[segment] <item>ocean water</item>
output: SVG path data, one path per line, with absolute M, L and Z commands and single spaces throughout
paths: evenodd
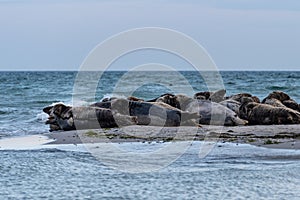
M 220 144 L 203 160 L 198 157 L 200 142 L 193 145 L 186 154 L 170 165 L 158 172 L 134 174 L 113 170 L 97 160 L 89 153 L 76 150 L 72 151 L 59 148 L 28 150 L 0 150 L 0 199 L 41 199 L 45 198 L 56 199 L 117 199 L 121 198 L 140 199 L 241 199 L 245 198 L 254 199 L 300 199 L 300 152 L 295 150 L 273 150 L 256 147 L 250 145 Z M 130 94 L 147 100 L 168 92 L 192 94 L 192 92 L 204 91 L 211 87 L 218 88 L 216 81 L 206 82 L 199 73 L 193 72 L 137 72 L 130 74 L 123 72 L 105 72 L 99 81 L 97 73 L 85 73 L 82 79 L 78 79 L 77 72 L 0 72 L 0 138 L 37 134 L 42 134 L 48 132 L 48 126 L 44 124 L 47 116 L 41 112 L 44 107 L 56 102 L 72 103 L 74 99 L 82 104 L 91 103 L 113 95 L 126 96 Z M 281 90 L 287 93 L 296 101 L 300 102 L 300 72 L 221 72 L 222 80 L 228 95 L 244 92 L 248 92 L 262 99 L 275 90 Z M 147 145 L 160 145 L 153 143 L 127 143 L 128 148 L 147 148 Z
M 63 102 L 71 105 L 74 93 L 83 92 L 75 99 L 79 99 L 83 102 L 90 103 L 101 100 L 104 97 L 111 96 L 112 93 L 124 97 L 129 95 L 133 95 L 147 100 L 155 98 L 160 95 L 168 92 L 185 93 L 193 96 L 192 92 L 207 91 L 209 87 L 200 74 L 196 72 L 181 72 L 185 79 L 181 78 L 176 72 L 137 72 L 124 78 L 125 72 L 107 72 L 102 75 L 101 79 L 98 79 L 97 74 L 87 72 L 82 80 L 77 77 L 77 72 L 0 72 L 0 89 L 1 93 L 0 106 L 0 137 L 20 135 L 37 134 L 43 133 L 48 131 L 48 126 L 43 123 L 47 117 L 42 111 L 43 108 L 55 102 Z M 247 92 L 257 96 L 262 99 L 275 90 L 281 90 L 287 93 L 296 101 L 300 102 L 300 72 L 221 72 L 222 80 L 228 96 L 230 95 L 242 92 Z M 95 91 L 91 90 L 93 87 L 97 87 Z M 79 89 L 75 90 L 74 85 Z
M 299 163 L 300 153 L 296 151 L 267 149 L 255 147 L 250 145 L 220 144 L 204 159 L 200 159 L 197 154 L 201 142 L 194 142 L 190 149 L 176 161 L 159 171 L 147 173 L 127 173 L 114 170 L 97 160 L 90 153 L 79 151 L 67 151 L 57 148 L 34 150 L 13 151 L 0 151 L 1 166 L 0 171 L 0 193 L 1 199 L 130 199 L 296 199 L 300 198 L 299 186 L 300 182 L 300 167 Z M 153 148 L 162 144 L 152 143 L 124 143 L 117 146 L 135 149 L 142 148 Z

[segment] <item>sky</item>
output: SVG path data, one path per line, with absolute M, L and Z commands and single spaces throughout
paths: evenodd
M 300 0 L 294 0 L 187 0 L 183 1 L 179 0 L 83 0 L 0 0 L 0 70 L 78 70 L 85 58 L 94 47 L 111 36 L 130 29 L 146 27 L 159 27 L 171 29 L 184 33 L 192 38 L 205 48 L 220 70 L 300 70 Z M 180 70 L 187 69 L 187 64 L 179 58 L 171 54 L 148 50 L 144 50 L 121 58 L 115 62 L 113 68 L 119 70 L 126 70 L 133 66 L 146 63 L 160 63 L 170 65 Z

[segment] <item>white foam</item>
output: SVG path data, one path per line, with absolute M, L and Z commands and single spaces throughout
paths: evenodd
M 123 95 L 108 93 L 106 95 L 105 93 L 103 97 L 100 101 L 100 103 L 103 99 L 107 98 L 111 98 L 114 97 L 123 99 L 127 99 L 127 97 Z
M 40 112 L 42 113 L 38 113 L 36 116 L 36 119 L 41 121 L 44 122 L 47 120 L 49 115 L 43 112 Z
M 66 106 L 73 106 L 71 104 L 62 102 L 55 102 L 49 105 L 50 106 L 54 106 L 60 104 L 62 104 Z

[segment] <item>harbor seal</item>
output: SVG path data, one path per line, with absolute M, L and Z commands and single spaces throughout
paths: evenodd
M 286 107 L 282 102 L 277 99 L 273 98 L 269 98 L 271 99 L 264 99 L 263 103 L 266 104 L 276 107 Z
M 279 107 L 283 105 L 294 110 L 299 111 L 300 111 L 300 105 L 287 94 L 281 91 L 273 91 L 273 92 L 269 94 L 266 98 L 263 99 L 262 103 L 270 104 L 272 105 L 279 106 Z M 282 105 L 279 104 L 281 103 Z M 275 102 L 277 103 L 274 103 Z
M 287 107 L 300 112 L 300 105 L 295 101 L 291 99 L 290 100 L 286 100 L 281 103 Z
M 262 102 L 263 104 L 266 100 L 267 99 L 271 99 L 273 98 L 278 100 L 282 102 L 286 100 L 290 100 L 291 99 L 289 95 L 281 91 L 274 91 L 268 95 L 265 99 L 264 98 Z
M 122 114 L 133 116 L 137 116 L 138 125 L 168 126 L 178 126 L 186 124 L 193 124 L 188 122 L 190 120 L 199 119 L 201 116 L 197 113 L 193 112 L 191 113 L 180 110 L 162 102 L 149 102 L 129 101 L 125 99 L 116 99 L 111 102 L 111 109 Z
M 240 102 L 240 103 L 244 103 L 242 101 L 243 98 L 251 98 L 253 102 L 255 102 L 260 103 L 260 99 L 256 96 L 254 96 L 248 93 L 241 93 L 233 95 L 232 95 L 224 98 L 227 100 L 229 99 Z
M 76 128 L 85 129 L 100 128 L 110 128 L 127 126 L 132 125 L 136 125 L 137 123 L 137 117 L 133 116 L 125 115 L 119 114 L 121 113 L 114 112 L 110 109 L 93 107 L 75 107 L 72 109 L 73 115 L 73 120 L 75 123 Z
M 46 122 L 46 124 L 50 124 L 50 131 L 63 130 L 67 131 L 68 130 L 75 130 L 75 128 L 72 117 L 72 113 L 71 111 L 72 107 L 70 106 L 66 106 L 65 104 L 59 103 L 52 106 L 49 106 L 43 109 L 43 111 L 49 115 L 48 119 Z
M 153 102 L 131 101 L 124 99 L 118 98 L 120 99 L 114 99 L 111 101 L 103 102 L 99 102 L 89 105 L 93 107 L 107 108 L 124 115 L 137 116 L 137 124 L 140 125 L 166 126 L 177 126 L 191 124 L 195 125 L 197 121 L 200 117 L 198 113 L 191 113 L 183 111 L 165 103 L 161 102 Z M 164 124 L 164 120 L 167 122 Z
M 215 92 L 209 92 L 207 91 L 203 92 L 199 92 L 195 94 L 194 95 L 194 99 L 204 100 L 208 100 L 219 103 L 219 102 L 223 101 L 226 93 L 226 90 L 222 90 L 224 89 L 220 90 L 219 90 Z
M 75 107 L 67 106 L 63 104 L 55 104 L 57 105 L 47 107 L 42 110 L 49 115 L 49 117 L 45 124 L 50 124 L 50 131 L 62 130 L 66 131 L 70 130 L 81 129 L 106 128 L 111 128 L 115 127 L 133 125 L 137 124 L 137 117 L 124 115 L 117 113 L 112 112 L 110 109 L 95 107 Z
M 218 125 L 233 126 L 242 125 L 246 125 L 248 121 L 239 118 L 237 114 L 235 112 L 224 106 L 215 102 L 210 101 L 206 100 L 198 100 L 189 104 L 187 108 L 187 111 L 192 112 L 198 111 L 201 116 L 199 123 L 201 124 Z
M 240 108 L 240 116 L 244 119 L 249 121 L 249 124 L 254 125 L 263 125 L 282 124 L 299 124 L 300 122 L 300 113 L 296 111 L 286 107 L 275 107 L 271 105 L 253 102 L 247 102 L 243 104 L 242 104 Z
M 230 99 L 226 99 L 228 100 L 225 100 L 219 103 L 222 105 L 228 108 L 233 111 L 239 116 L 239 111 L 241 104 L 240 102 Z
M 167 104 L 175 108 L 181 109 L 181 107 L 179 101 L 177 99 L 176 95 L 168 93 L 164 94 L 157 98 L 147 101 L 148 102 L 162 102 Z
M 193 98 L 195 99 L 204 100 L 209 100 L 210 96 L 214 93 L 211 92 L 206 91 L 202 92 L 199 92 L 195 93 Z
M 201 117 L 199 121 L 200 124 L 222 125 L 228 126 L 245 125 L 247 124 L 247 121 L 239 118 L 239 116 L 234 112 L 228 108 L 218 103 L 209 100 L 193 99 L 185 95 L 176 95 L 178 100 L 184 111 L 193 112 L 198 112 Z
M 135 101 L 144 102 L 144 99 L 139 98 L 132 96 L 128 97 L 127 100 L 131 101 Z

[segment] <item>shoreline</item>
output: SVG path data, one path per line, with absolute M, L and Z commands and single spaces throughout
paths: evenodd
M 61 131 L 42 134 L 53 140 L 45 145 L 60 144 L 73 144 L 75 145 L 83 143 L 104 143 L 143 142 L 141 143 L 150 142 L 162 142 L 191 141 L 189 140 L 198 141 L 228 142 L 239 144 L 248 144 L 261 147 L 283 149 L 300 149 L 300 125 L 270 125 L 262 126 L 264 125 L 250 126 L 235 126 L 231 127 L 203 125 L 201 128 L 195 127 L 167 127 L 141 126 L 136 125 L 119 128 L 82 130 L 74 131 Z

